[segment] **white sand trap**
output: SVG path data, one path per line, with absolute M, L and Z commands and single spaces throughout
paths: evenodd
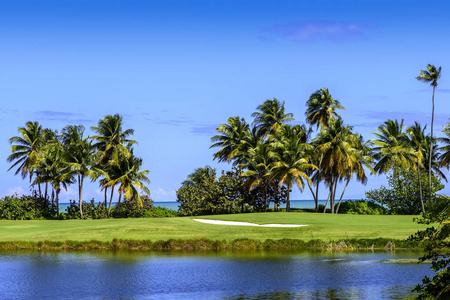
M 309 226 L 307 225 L 287 224 L 267 224 L 261 225 L 247 222 L 227 221 L 218 220 L 202 219 L 192 219 L 195 221 L 208 224 L 225 225 L 229 225 L 248 226 L 269 227 L 300 227 Z

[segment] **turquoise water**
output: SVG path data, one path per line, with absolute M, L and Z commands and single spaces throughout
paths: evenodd
M 313 208 L 315 207 L 314 200 L 291 200 L 291 208 L 297 208 L 302 209 Z M 166 201 L 164 202 L 154 202 L 154 206 L 159 206 L 175 210 L 177 211 L 179 207 L 179 203 L 174 201 Z M 63 213 L 69 204 L 67 203 L 60 203 L 60 211 Z M 324 205 L 326 204 L 326 200 L 319 200 L 319 204 L 323 204 Z M 285 208 L 285 205 L 281 205 L 280 208 Z M 344 200 L 342 201 L 346 201 L 348 200 Z M 115 203 L 112 204 L 115 205 Z
M 421 255 L 418 253 L 397 251 L 391 252 L 337 253 L 327 252 L 321 253 L 307 252 L 295 253 L 283 252 L 273 253 L 256 252 L 220 252 L 182 253 L 160 252 L 56 252 L 0 253 L 0 299 L 237 299 L 401 299 L 411 295 L 412 286 L 420 282 L 423 275 L 431 276 L 430 264 L 404 263 L 396 262 L 396 259 L 415 259 Z

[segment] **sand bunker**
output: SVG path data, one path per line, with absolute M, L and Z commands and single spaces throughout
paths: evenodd
M 298 227 L 309 226 L 307 225 L 287 224 L 267 224 L 261 225 L 247 222 L 227 221 L 218 220 L 202 219 L 192 219 L 195 221 L 208 224 L 225 225 L 230 225 L 247 226 L 268 227 Z

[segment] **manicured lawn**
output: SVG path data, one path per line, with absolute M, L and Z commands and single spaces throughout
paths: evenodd
M 193 221 L 193 217 L 166 218 L 152 219 L 124 219 L 90 220 L 38 221 L 14 221 L 0 220 L 0 241 L 42 241 L 46 240 L 57 241 L 72 240 L 83 241 L 92 240 L 109 241 L 114 238 L 121 239 L 151 240 L 186 239 L 208 238 L 214 240 L 232 240 L 242 238 L 262 240 L 287 238 L 304 240 L 319 239 L 326 241 L 331 240 L 359 238 L 375 238 L 404 239 L 418 230 L 427 227 L 413 222 L 413 216 L 375 216 L 353 215 L 337 215 L 291 212 L 293 213 L 263 213 L 209 216 L 197 217 L 204 218 L 222 220 L 254 222 L 260 224 L 274 223 L 291 224 L 304 224 L 310 226 L 295 228 L 272 228 L 205 224 Z

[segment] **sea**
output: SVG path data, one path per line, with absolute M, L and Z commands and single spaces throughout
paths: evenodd
M 314 200 L 291 200 L 290 203 L 291 208 L 304 209 L 310 209 L 315 207 L 315 203 Z M 179 203 L 175 201 L 156 201 L 158 202 L 154 202 L 154 207 L 158 206 L 178 211 L 179 207 Z M 65 212 L 67 207 L 69 206 L 69 203 L 60 203 L 60 210 L 61 212 Z M 326 204 L 326 200 L 319 200 L 319 204 L 325 205 Z M 283 204 L 279 206 L 284 209 L 287 205 Z M 341 201 L 347 201 L 351 199 L 349 199 L 344 199 Z M 113 206 L 117 203 L 113 202 Z M 272 206 L 270 207 L 273 207 L 273 203 Z M 97 201 L 96 204 L 98 203 Z

